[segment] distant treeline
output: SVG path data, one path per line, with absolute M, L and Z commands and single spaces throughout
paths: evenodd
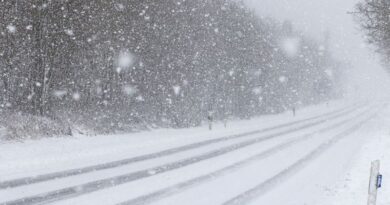
M 120 0 L 113 1 L 100 0 L 0 0 L 0 104 L 2 111 L 19 112 L 63 120 L 103 132 L 128 129 L 136 125 L 186 127 L 198 125 L 211 114 L 214 119 L 239 118 L 245 119 L 262 114 L 282 112 L 287 109 L 325 101 L 338 96 L 340 72 L 340 64 L 331 58 L 326 38 L 319 42 L 306 37 L 294 29 L 289 22 L 281 23 L 268 19 L 260 19 L 240 1 L 220 0 Z

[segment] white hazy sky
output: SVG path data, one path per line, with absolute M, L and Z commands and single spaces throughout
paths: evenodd
M 352 65 L 350 77 L 347 81 L 351 88 L 351 92 L 358 92 L 359 96 L 363 93 L 369 95 L 384 95 L 390 88 L 390 81 L 388 75 L 380 65 L 378 58 L 374 54 L 373 49 L 368 47 L 363 40 L 363 34 L 349 12 L 354 10 L 354 5 L 360 0 L 245 0 L 248 6 L 256 11 L 259 16 L 266 17 L 272 17 L 280 21 L 291 20 L 296 28 L 319 40 L 323 38 L 325 32 L 329 31 L 331 35 L 331 44 L 334 55 L 339 59 L 349 61 Z

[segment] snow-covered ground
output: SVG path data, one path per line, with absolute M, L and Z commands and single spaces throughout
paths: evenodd
M 377 202 L 378 205 L 386 205 L 390 204 L 390 199 L 389 195 L 390 191 L 390 185 L 389 181 L 390 173 L 390 109 L 387 109 L 368 124 L 360 133 L 366 137 L 365 143 L 360 149 L 351 161 L 349 165 L 348 170 L 339 180 L 337 184 L 327 187 L 324 193 L 324 203 L 318 203 L 325 205 L 343 205 L 347 204 L 360 205 L 365 205 L 367 200 L 368 184 L 368 179 L 370 172 L 370 165 L 373 160 L 381 160 L 381 173 L 384 177 L 383 187 L 379 190 Z
M 36 141 L 26 141 L 22 143 L 14 143 L 0 142 L 0 173 L 1 179 L 5 179 L 32 175 L 72 168 L 82 167 L 99 163 L 108 162 L 133 156 L 157 151 L 182 145 L 220 137 L 248 132 L 281 124 L 309 118 L 313 116 L 330 112 L 334 110 L 345 108 L 345 102 L 332 102 L 329 106 L 325 104 L 318 106 L 314 106 L 299 110 L 297 116 L 293 117 L 291 113 L 286 113 L 278 115 L 265 116 L 250 120 L 228 122 L 226 129 L 222 123 L 214 125 L 214 130 L 210 132 L 207 125 L 200 127 L 188 129 L 160 129 L 149 132 L 104 136 L 87 137 L 85 136 L 77 136 L 73 138 L 65 138 L 43 139 Z M 350 102 L 348 105 L 353 106 Z M 25 172 L 29 169 L 29 173 Z
M 176 130 L 170 129 L 160 129 L 149 132 L 107 136 L 48 139 L 18 143 L 3 142 L 0 146 L 0 204 L 146 204 L 311 204 L 365 204 L 367 196 L 368 173 L 370 161 L 374 159 L 382 159 L 382 167 L 385 180 L 390 168 L 388 158 L 386 160 L 386 147 L 390 146 L 390 126 L 390 109 L 384 102 L 372 103 L 331 102 L 329 105 L 325 104 L 299 110 L 295 118 L 290 112 L 272 116 L 265 116 L 250 120 L 229 122 L 227 128 L 220 124 L 215 125 L 211 132 L 206 126 L 196 128 Z M 380 191 L 379 204 L 386 204 L 385 194 L 390 189 L 385 187 Z

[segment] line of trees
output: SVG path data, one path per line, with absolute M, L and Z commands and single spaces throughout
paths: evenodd
M 362 0 L 356 7 L 356 16 L 361 26 L 365 32 L 365 35 L 368 42 L 376 47 L 376 51 L 383 56 L 383 61 L 386 65 L 390 65 L 390 2 L 387 0 Z
M 186 127 L 199 125 L 211 113 L 216 120 L 231 117 L 244 119 L 267 113 L 276 113 L 284 110 L 328 100 L 341 94 L 335 91 L 340 80 L 340 64 L 332 58 L 327 46 L 327 41 L 319 42 L 306 37 L 294 29 L 289 22 L 281 24 L 270 19 L 260 19 L 240 1 L 220 0 L 119 0 L 115 1 L 97 0 L 90 1 L 78 0 L 0 0 L 0 104 L 2 112 L 15 111 L 56 119 L 60 118 L 103 132 L 110 132 L 114 130 L 125 130 L 136 125 Z

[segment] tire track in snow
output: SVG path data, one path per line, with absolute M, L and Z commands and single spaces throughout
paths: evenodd
M 4 189 L 13 188 L 21 186 L 63 178 L 69 177 L 92 172 L 123 166 L 138 162 L 144 161 L 174 154 L 190 150 L 217 143 L 249 136 L 283 128 L 306 122 L 334 115 L 341 112 L 347 114 L 357 109 L 366 106 L 364 105 L 356 105 L 351 108 L 344 108 L 325 114 L 301 120 L 272 127 L 234 135 L 224 137 L 215 139 L 207 140 L 174 148 L 165 150 L 158 152 L 121 160 L 111 162 L 102 164 L 94 165 L 76 169 L 72 169 L 64 171 L 50 173 L 36 176 L 14 179 L 0 182 L 0 190 Z
M 135 198 L 128 201 L 117 204 L 118 205 L 144 205 L 149 204 L 167 197 L 177 194 L 195 186 L 214 180 L 224 175 L 235 171 L 258 160 L 264 159 L 271 155 L 293 146 L 298 143 L 303 141 L 308 140 L 314 137 L 318 134 L 324 133 L 330 130 L 343 126 L 348 123 L 352 119 L 356 118 L 360 117 L 368 112 L 368 111 L 351 118 L 351 119 L 347 119 L 317 131 L 316 133 L 307 134 L 277 145 L 256 155 L 250 157 L 244 160 L 240 161 L 228 166 L 208 174 L 188 180 L 166 188 L 161 189 L 152 193 Z
M 371 115 L 367 118 L 355 126 L 335 136 L 330 140 L 325 143 L 320 145 L 313 151 L 306 155 L 302 158 L 272 177 L 268 179 L 264 182 L 231 199 L 221 205 L 242 205 L 250 203 L 257 198 L 263 195 L 268 191 L 275 187 L 280 183 L 290 177 L 303 168 L 309 163 L 319 157 L 323 153 L 329 149 L 339 141 L 355 132 L 368 121 L 376 117 L 378 113 L 376 112 L 375 114 Z
M 69 187 L 53 191 L 19 199 L 0 203 L 0 205 L 21 205 L 44 204 L 76 197 L 85 194 L 116 186 L 134 181 L 153 176 L 175 170 L 187 166 L 228 153 L 256 144 L 269 140 L 287 135 L 291 133 L 306 129 L 338 118 L 356 110 L 356 108 L 340 113 L 331 117 L 297 127 L 284 131 L 256 138 L 225 147 L 193 157 L 162 165 L 149 169 L 134 172 L 127 174 L 94 181 L 76 186 Z M 315 134 L 316 132 L 310 133 Z

